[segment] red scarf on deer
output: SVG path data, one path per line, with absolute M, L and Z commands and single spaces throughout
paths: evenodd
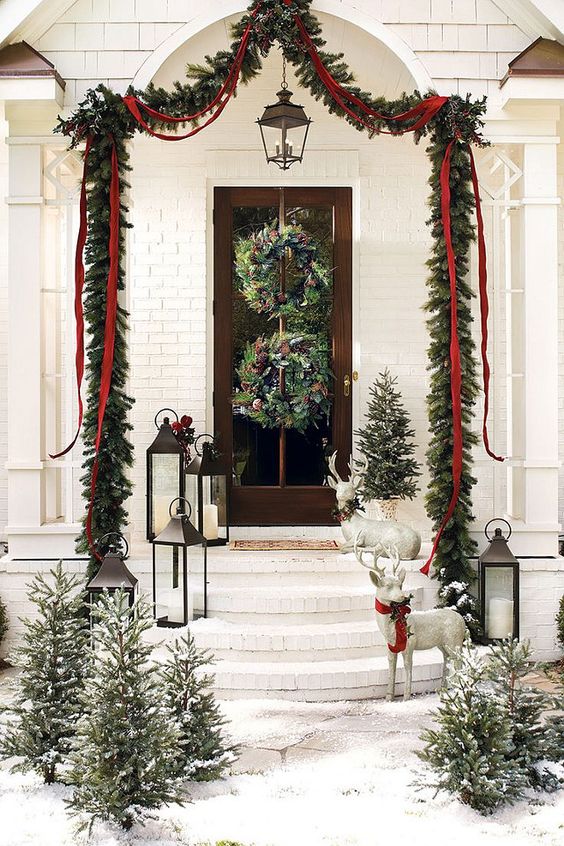
M 385 615 L 390 615 L 394 609 L 399 615 L 395 622 L 395 644 L 388 643 L 388 648 L 391 652 L 396 654 L 405 650 L 407 643 L 408 635 L 406 619 L 407 615 L 411 612 L 411 607 L 407 604 L 403 604 L 392 606 L 383 604 L 376 597 L 375 602 L 375 608 L 378 613 Z

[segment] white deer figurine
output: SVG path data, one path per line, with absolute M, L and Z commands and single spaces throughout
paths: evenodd
M 336 468 L 336 451 L 329 459 L 330 475 L 326 476 L 328 484 L 336 493 L 337 507 L 341 513 L 340 522 L 345 541 L 339 550 L 343 553 L 352 552 L 356 545 L 370 551 L 378 548 L 379 554 L 386 555 L 385 550 L 393 546 L 397 547 L 401 560 L 414 560 L 420 551 L 421 539 L 418 533 L 406 524 L 388 520 L 378 520 L 365 517 L 353 506 L 362 482 L 362 472 L 354 472 L 352 458 L 349 462 L 350 478 L 347 482 L 341 478 Z
M 370 568 L 370 578 L 376 589 L 376 612 L 378 625 L 388 645 L 389 680 L 387 699 L 393 701 L 398 653 L 402 654 L 405 674 L 404 701 L 411 697 L 413 654 L 415 650 L 426 650 L 436 647 L 442 652 L 444 661 L 442 679 L 443 687 L 447 680 L 449 651 L 461 649 L 466 635 L 466 625 L 461 615 L 452 609 L 445 608 L 413 613 L 409 606 L 409 597 L 402 588 L 407 573 L 404 568 L 399 568 L 400 559 L 396 549 L 388 549 L 387 553 L 393 564 L 393 575 L 386 575 L 385 569 L 378 566 L 378 550 L 373 551 L 373 566 L 365 564 L 362 549 L 355 547 L 355 553 L 360 563 Z

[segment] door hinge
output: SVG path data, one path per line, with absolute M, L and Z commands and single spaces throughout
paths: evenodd
M 215 407 L 215 391 L 212 391 L 212 406 Z
M 212 223 L 215 224 L 215 208 L 213 208 L 212 211 Z

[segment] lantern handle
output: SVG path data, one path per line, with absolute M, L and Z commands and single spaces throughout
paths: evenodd
M 206 437 L 211 439 L 212 445 L 215 445 L 215 436 L 208 433 L 203 433 L 197 437 L 194 442 L 194 448 L 198 456 L 201 457 L 203 453 L 198 450 L 197 444 L 200 439 Z
M 488 535 L 488 529 L 491 524 L 496 522 L 500 522 L 505 523 L 509 530 L 509 532 L 505 540 L 508 541 L 512 534 L 512 528 L 509 522 L 503 518 L 492 518 L 486 525 L 484 529 L 484 533 L 487 539 L 490 541 L 493 539 Z
M 175 416 L 176 422 L 180 421 L 177 413 L 174 409 L 170 408 L 163 408 L 159 410 L 155 416 L 154 421 L 157 430 L 160 428 L 158 422 L 159 415 L 166 411 L 172 412 L 171 413 Z
M 103 535 L 96 543 L 96 548 L 99 548 L 104 540 L 111 537 L 115 537 L 120 539 L 121 543 L 125 550 L 121 556 L 122 560 L 126 560 L 129 555 L 129 545 L 127 540 L 121 533 L 117 532 L 110 532 Z
M 188 508 L 189 510 L 187 515 L 189 520 L 192 514 L 192 507 L 189 501 L 184 497 L 177 497 L 170 502 L 169 509 L 169 515 L 172 519 L 173 515 L 172 512 L 172 508 L 175 502 L 180 501 L 184 503 Z

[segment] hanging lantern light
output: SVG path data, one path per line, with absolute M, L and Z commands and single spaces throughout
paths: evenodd
M 195 456 L 186 470 L 186 486 L 187 496 L 194 505 L 194 522 L 200 532 L 206 539 L 209 546 L 226 545 L 229 540 L 229 523 L 227 487 L 228 474 L 227 466 L 215 445 L 215 438 L 208 434 L 202 434 L 194 441 Z M 210 442 L 203 442 L 200 450 L 197 443 L 203 438 L 209 438 Z
M 171 412 L 178 422 L 178 416 L 174 410 L 165 407 L 159 411 L 155 417 L 155 425 L 159 432 L 146 453 L 147 512 L 146 525 L 146 539 L 152 541 L 167 525 L 169 518 L 169 503 L 177 497 L 184 497 L 185 486 L 186 452 L 175 436 L 168 416 L 164 417 L 161 425 L 158 424 L 158 417 L 164 412 Z
M 256 121 L 259 126 L 267 162 L 277 164 L 282 170 L 287 170 L 296 162 L 302 162 L 305 146 L 310 125 L 312 121 L 307 116 L 302 106 L 291 102 L 292 93 L 288 88 L 286 80 L 286 59 L 283 57 L 283 75 L 281 90 L 277 92 L 278 101 L 272 105 L 267 105 L 261 118 Z
M 490 542 L 488 547 L 479 557 L 480 612 L 484 643 L 491 643 L 508 638 L 512 639 L 519 638 L 519 563 L 509 548 L 507 543 L 512 533 L 511 525 L 505 520 L 497 518 L 489 521 L 485 528 L 485 535 Z M 507 536 L 503 535 L 501 528 L 496 528 L 493 536 L 488 535 L 488 529 L 493 522 L 502 522 L 508 527 Z
M 172 501 L 169 506 L 170 520 L 163 530 L 153 541 L 153 598 L 154 616 L 159 627 L 179 627 L 198 617 L 207 617 L 207 541 L 196 529 L 190 520 L 192 509 L 188 501 L 179 497 Z M 202 579 L 202 591 L 197 590 L 197 578 L 200 574 Z M 175 502 L 180 503 L 173 515 L 173 508 Z M 188 515 L 184 512 L 188 506 Z

